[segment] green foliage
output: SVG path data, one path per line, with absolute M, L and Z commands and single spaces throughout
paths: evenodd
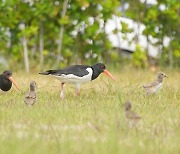
M 180 58 L 180 50 L 175 50 L 174 52 L 174 56 L 177 58 Z
M 119 57 L 118 53 L 114 51 L 111 51 L 110 53 L 110 57 L 111 61 L 116 62 L 118 61 Z
M 134 53 L 133 52 L 133 57 L 132 61 L 133 65 L 139 68 L 143 68 L 147 67 L 147 61 L 146 52 L 142 50 L 141 46 L 140 45 L 136 45 L 136 49 Z
M 70 23 L 69 16 L 65 16 L 64 18 L 60 18 L 58 21 L 58 22 L 61 26 L 62 24 L 65 25 L 69 24 Z
M 180 16 L 179 12 L 180 4 L 178 0 L 161 0 L 156 3 L 158 4 L 149 5 L 145 2 L 139 1 L 126 0 L 128 7 L 124 12 L 120 12 L 119 9 L 124 3 L 123 1 L 119 2 L 119 0 L 101 0 L 97 1 L 87 0 L 81 0 L 69 1 L 69 2 L 65 16 L 62 19 L 63 1 L 48 0 L 38 1 L 6 0 L 0 2 L 1 13 L 0 14 L 0 51 L 6 58 L 11 57 L 11 63 L 18 60 L 22 63 L 24 58 L 22 53 L 22 36 L 26 36 L 28 50 L 30 57 L 37 57 L 33 60 L 37 62 L 40 55 L 39 43 L 41 38 L 40 34 L 41 24 L 43 28 L 43 36 L 44 50 L 43 55 L 45 61 L 52 61 L 49 63 L 53 64 L 58 55 L 58 43 L 60 28 L 63 24 L 64 28 L 62 47 L 62 59 L 61 63 L 67 64 L 72 62 L 75 63 L 81 61 L 85 61 L 85 55 L 92 53 L 89 62 L 93 63 L 100 60 L 109 61 L 116 59 L 118 59 L 116 53 L 111 52 L 110 58 L 108 52 L 114 49 L 105 32 L 105 26 L 108 20 L 114 15 L 122 16 L 122 14 L 131 19 L 146 26 L 143 33 L 146 36 L 151 36 L 157 40 L 156 45 L 159 46 L 163 46 L 163 39 L 168 37 L 172 39 L 167 48 L 162 47 L 162 52 L 164 55 L 160 58 L 167 57 L 168 59 L 169 51 L 173 52 L 174 65 L 179 66 L 179 38 L 178 27 L 180 27 Z M 126 40 L 128 39 L 127 35 L 133 32 L 133 29 L 130 29 L 128 24 L 124 22 L 121 22 L 121 30 L 114 29 L 113 33 L 116 34 L 120 31 L 122 34 L 122 38 Z M 143 58 L 137 53 L 140 57 L 135 64 L 144 68 L 144 64 L 141 66 L 140 62 Z M 19 27 L 23 22 L 25 26 L 25 30 Z M 93 55 L 97 55 L 97 57 L 93 59 Z M 73 56 L 77 57 L 72 59 Z M 133 38 L 130 42 L 136 38 Z M 167 62 L 167 59 L 163 60 Z
M 162 46 L 162 51 L 159 51 L 164 54 L 160 54 L 162 61 L 166 56 L 169 60 L 169 64 L 174 62 L 178 60 L 176 56 L 172 57 L 168 56 L 171 55 L 170 52 L 174 53 L 177 49 L 178 51 L 180 41 L 179 40 L 179 31 L 177 27 L 180 27 L 180 11 L 179 13 L 180 5 L 179 0 L 163 0 L 157 1 L 157 3 L 152 5 L 148 5 L 147 1 L 142 2 L 140 1 L 132 1 L 128 0 L 129 6 L 128 10 L 126 12 L 127 16 L 136 21 L 142 23 L 146 26 L 143 33 L 145 35 L 148 37 L 151 36 L 157 40 L 156 44 L 154 45 L 158 46 Z M 171 39 L 170 43 L 168 45 L 168 51 L 165 51 L 167 47 L 164 47 L 163 40 L 167 37 Z M 176 45 L 173 45 L 173 42 L 177 42 Z M 164 61 L 167 61 L 167 59 L 164 59 Z M 174 63 L 175 66 L 177 64 L 175 63 Z
M 133 31 L 134 30 L 128 27 L 130 26 L 126 23 L 121 21 L 121 27 L 122 25 L 121 32 L 124 33 L 132 33 Z

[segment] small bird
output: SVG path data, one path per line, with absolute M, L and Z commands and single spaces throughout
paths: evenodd
M 53 76 L 57 79 L 61 81 L 61 89 L 60 96 L 63 100 L 64 96 L 63 87 L 65 83 L 74 84 L 76 87 L 76 95 L 78 96 L 80 93 L 80 88 L 81 84 L 82 84 L 86 83 L 95 79 L 102 73 L 104 73 L 114 80 L 116 79 L 106 70 L 106 69 L 105 65 L 102 63 L 98 63 L 92 66 L 84 65 L 74 65 L 67 67 L 63 69 L 55 70 L 49 70 L 45 72 L 39 73 L 40 74 L 45 75 L 49 75 Z
M 136 113 L 131 110 L 132 108 L 132 103 L 129 101 L 128 100 L 125 104 L 125 110 L 126 118 L 129 119 L 134 120 L 138 120 L 142 118 Z
M 12 86 L 12 82 L 18 90 L 20 90 L 19 87 L 15 81 L 12 76 L 12 72 L 8 70 L 5 70 L 0 76 L 0 91 L 6 92 L 10 90 Z
M 138 123 L 141 118 L 139 115 L 131 110 L 132 108 L 132 103 L 130 101 L 126 101 L 125 106 L 124 104 L 125 115 L 128 120 L 129 120 L 131 127 L 133 127 Z
M 33 103 L 35 103 L 37 99 L 37 95 L 36 91 L 37 85 L 35 81 L 32 81 L 30 84 L 30 92 L 26 93 L 28 94 L 26 95 L 24 100 L 25 104 L 31 106 L 35 104 Z
M 156 93 L 162 86 L 162 84 L 164 77 L 168 77 L 167 76 L 166 74 L 162 72 L 158 72 L 157 77 L 157 79 L 155 81 L 143 86 L 143 87 L 145 90 L 147 95 L 150 94 Z

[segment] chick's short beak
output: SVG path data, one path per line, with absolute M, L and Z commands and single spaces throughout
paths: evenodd
M 16 82 L 15 81 L 12 77 L 8 77 L 9 80 L 14 84 L 16 88 L 20 91 L 20 89 Z

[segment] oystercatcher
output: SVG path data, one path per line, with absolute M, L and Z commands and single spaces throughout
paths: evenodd
M 158 72 L 157 77 L 157 79 L 155 81 L 143 86 L 144 90 L 145 88 L 146 94 L 152 94 L 157 92 L 162 86 L 163 78 L 168 76 L 166 74 L 162 72 Z
M 30 84 L 30 93 L 29 91 L 25 97 L 24 101 L 26 105 L 32 106 L 36 101 L 37 99 L 37 95 L 36 91 L 37 85 L 35 81 L 32 81 Z
M 57 79 L 61 81 L 61 91 L 60 96 L 63 100 L 64 97 L 63 88 L 64 83 L 75 84 L 76 88 L 76 95 L 78 96 L 80 92 L 80 85 L 86 83 L 95 79 L 102 73 L 104 73 L 114 80 L 116 79 L 106 70 L 106 69 L 105 65 L 102 63 L 98 63 L 92 66 L 84 65 L 75 65 L 69 66 L 63 69 L 55 70 L 49 70 L 45 72 L 40 73 L 38 74 L 47 75 L 51 75 L 55 77 Z
M 15 85 L 18 90 L 19 90 L 19 87 L 15 81 L 12 77 L 12 72 L 8 70 L 4 71 L 0 76 L 0 90 L 5 92 L 10 90 L 12 86 L 12 83 Z

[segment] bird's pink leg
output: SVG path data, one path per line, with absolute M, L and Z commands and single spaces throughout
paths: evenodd
M 61 87 L 60 98 L 63 99 L 64 99 L 64 94 L 63 89 L 64 83 L 61 83 Z
M 76 85 L 76 96 L 79 96 L 80 94 L 80 85 Z
M 78 89 L 76 89 L 76 95 L 79 96 L 80 94 L 80 90 Z

